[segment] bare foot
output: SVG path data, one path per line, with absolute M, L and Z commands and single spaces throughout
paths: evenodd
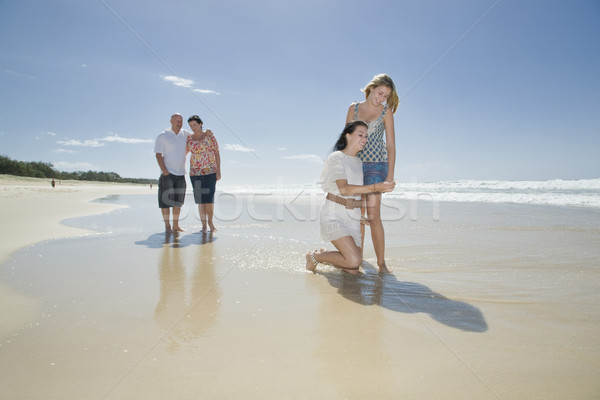
M 379 272 L 382 273 L 387 273 L 391 274 L 393 273 L 391 269 L 386 266 L 386 264 L 382 264 L 384 265 L 379 266 Z
M 168 234 L 173 233 L 172 229 L 171 228 L 170 224 L 165 224 L 165 233 Z
M 209 224 L 210 228 L 210 231 L 214 232 L 218 230 L 217 229 L 212 223 Z
M 317 266 L 318 265 L 314 263 L 312 259 L 312 254 L 314 254 L 310 252 L 306 254 L 306 269 L 314 272 Z
M 185 232 L 182 228 L 177 225 L 178 226 L 174 226 L 173 228 L 173 232 Z

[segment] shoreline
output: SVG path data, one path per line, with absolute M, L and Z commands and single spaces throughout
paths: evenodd
M 0 213 L 6 232 L 0 244 L 0 264 L 6 263 L 14 252 L 43 241 L 55 239 L 74 237 L 96 232 L 92 229 L 66 225 L 62 222 L 69 219 L 108 213 L 129 206 L 108 202 L 94 202 L 109 195 L 156 195 L 157 185 L 135 184 L 69 180 L 57 181 L 55 189 L 50 186 L 51 179 L 13 176 L 0 174 Z M 468 204 L 478 207 L 495 206 L 511 206 L 544 207 L 557 210 L 578 210 L 595 212 L 598 208 L 576 205 L 536 204 L 506 202 L 462 201 L 399 198 L 389 197 L 390 202 L 407 205 L 406 209 L 401 209 L 405 214 L 401 219 L 407 218 L 413 220 L 424 211 L 424 206 L 429 217 L 437 221 L 440 217 L 440 208 L 453 204 Z M 285 208 L 291 196 L 290 207 L 294 207 L 294 202 L 298 200 L 302 203 L 307 195 L 318 211 L 323 193 L 313 193 L 298 197 L 297 193 L 275 193 L 271 196 L 281 202 L 280 206 Z M 260 202 L 263 195 L 254 195 L 246 193 L 238 193 L 226 189 L 219 194 L 226 197 L 239 195 L 246 206 L 245 202 L 249 196 L 255 201 Z M 218 220 L 218 211 L 215 216 Z
M 9 175 L 0 175 L 0 218 L 3 222 L 5 233 L 3 239 L 0 243 L 0 264 L 6 263 L 14 252 L 42 241 L 77 236 L 93 232 L 92 230 L 70 227 L 61 223 L 65 219 L 108 213 L 116 209 L 126 207 L 118 204 L 94 203 L 94 200 L 110 195 L 129 194 L 151 194 L 156 193 L 157 185 L 150 189 L 148 185 L 66 180 L 58 181 L 55 188 L 51 188 L 51 179 L 42 178 L 20 177 Z
M 68 226 L 62 223 L 66 219 L 105 214 L 117 209 L 128 207 L 120 204 L 93 202 L 95 200 L 109 195 L 130 194 L 145 194 L 156 193 L 156 186 L 151 190 L 148 185 L 125 184 L 67 180 L 63 181 L 56 181 L 56 187 L 52 188 L 51 179 L 0 175 L 0 218 L 3 222 L 4 233 L 0 245 L 0 265 L 5 265 L 16 252 L 39 243 L 49 240 L 75 237 L 96 232 L 91 229 Z M 15 290 L 0 279 L 0 297 L 4 299 L 0 309 L 0 313 L 4 318 L 3 328 L 10 330 L 34 321 L 41 303 Z

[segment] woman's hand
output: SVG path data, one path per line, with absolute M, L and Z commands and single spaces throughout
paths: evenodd
M 396 183 L 392 181 L 385 181 L 378 183 L 374 184 L 374 188 L 376 192 L 383 192 L 381 193 L 387 192 L 391 192 L 394 188 Z

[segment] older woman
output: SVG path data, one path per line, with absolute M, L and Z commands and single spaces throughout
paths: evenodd
M 187 143 L 187 151 L 191 153 L 190 162 L 190 179 L 192 184 L 195 202 L 198 206 L 198 210 L 202 225 L 202 230 L 207 231 L 207 225 L 211 232 L 216 230 L 213 222 L 214 206 L 214 198 L 216 187 L 216 182 L 221 179 L 220 158 L 218 143 L 211 131 L 202 131 L 203 122 L 198 115 L 193 115 L 188 120 L 189 125 L 195 135 L 189 137 Z

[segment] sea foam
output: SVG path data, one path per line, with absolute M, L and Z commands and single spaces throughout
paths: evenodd
M 506 203 L 566 206 L 600 207 L 600 179 L 572 180 L 562 180 L 558 179 L 542 181 L 522 181 L 472 180 L 429 182 L 398 182 L 394 191 L 385 195 L 385 197 L 412 200 L 466 202 Z M 293 185 L 229 186 L 217 187 L 218 191 L 234 194 L 277 195 L 299 196 L 306 195 L 319 195 L 323 193 L 319 184 L 316 182 L 311 184 Z

